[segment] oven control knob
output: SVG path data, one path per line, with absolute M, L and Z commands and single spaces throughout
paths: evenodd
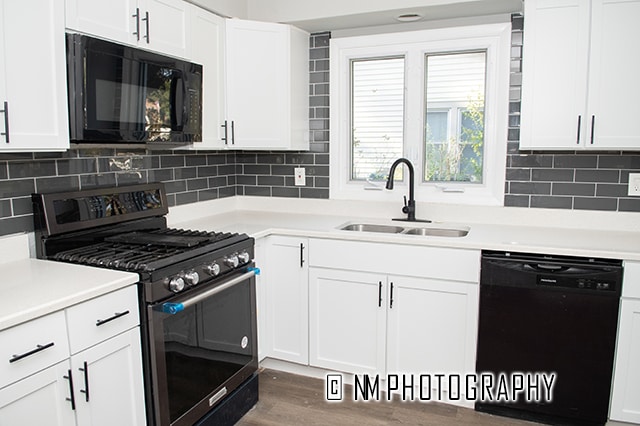
M 177 293 L 183 290 L 185 286 L 184 278 L 180 277 L 176 277 L 172 279 L 171 279 L 169 283 L 169 288 L 172 292 Z
M 234 254 L 234 255 L 227 257 L 225 260 L 226 265 L 232 268 L 234 268 L 238 267 L 239 263 L 239 261 L 238 256 Z
M 206 271 L 211 275 L 213 276 L 217 276 L 221 271 L 220 265 L 219 264 L 214 262 L 206 267 Z
M 188 285 L 194 286 L 194 285 L 198 284 L 198 283 L 200 279 L 198 272 L 194 271 L 189 271 L 184 275 L 184 279 Z
M 249 263 L 250 259 L 250 257 L 249 253 L 245 251 L 239 254 L 238 253 L 238 257 L 240 264 L 244 264 Z

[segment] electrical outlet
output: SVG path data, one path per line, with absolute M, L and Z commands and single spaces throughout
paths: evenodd
M 629 175 L 628 194 L 630 196 L 640 196 L 640 173 L 630 173 Z
M 294 169 L 295 186 L 305 186 L 306 183 L 305 168 L 299 167 Z

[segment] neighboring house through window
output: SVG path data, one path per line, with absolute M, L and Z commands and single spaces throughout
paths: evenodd
M 508 109 L 510 23 L 505 23 L 331 39 L 331 198 L 380 200 L 395 199 L 400 195 L 380 190 L 394 160 L 403 156 L 412 161 L 416 170 L 416 200 L 421 201 L 500 205 L 503 199 Z M 400 166 L 396 171 L 395 180 L 407 179 L 407 175 Z

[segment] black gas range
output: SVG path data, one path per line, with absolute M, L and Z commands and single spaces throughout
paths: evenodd
M 33 194 L 37 257 L 45 259 L 133 272 L 139 275 L 140 309 L 148 425 L 157 425 L 232 424 L 257 401 L 257 346 L 255 289 L 254 240 L 245 234 L 186 230 L 167 227 L 166 216 L 168 209 L 164 186 L 160 183 L 49 194 Z

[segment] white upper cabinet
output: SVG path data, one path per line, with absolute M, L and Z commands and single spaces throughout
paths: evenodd
M 118 42 L 156 51 L 168 55 L 184 58 L 188 57 L 187 27 L 189 23 L 189 15 L 190 5 L 182 0 L 114 0 L 106 2 L 99 0 L 66 0 L 66 28 Z
M 640 12 L 640 0 L 527 0 L 524 4 L 524 40 L 520 148 L 525 149 L 571 150 L 576 149 L 611 150 L 640 149 L 640 130 L 634 121 L 640 114 L 640 88 L 635 81 L 640 69 L 640 56 L 636 54 L 640 40 L 640 27 L 636 22 Z
M 221 149 L 225 147 L 223 139 L 223 129 L 220 124 L 224 122 L 225 106 L 224 73 L 224 53 L 225 19 L 198 7 L 192 6 L 190 25 L 188 27 L 191 44 L 191 60 L 203 66 L 202 127 L 202 142 L 195 143 L 191 148 L 200 149 Z
M 309 136 L 308 111 L 309 69 L 309 34 L 290 25 L 232 19 L 226 22 L 226 117 L 223 123 L 223 143 L 230 149 L 299 150 L 308 149 Z
M 0 151 L 8 152 L 29 151 L 61 151 L 69 148 L 69 132 L 68 127 L 65 52 L 64 17 L 64 2 L 60 0 L 40 0 L 29 2 L 14 0 L 5 0 L 0 3 L 0 116 Z

